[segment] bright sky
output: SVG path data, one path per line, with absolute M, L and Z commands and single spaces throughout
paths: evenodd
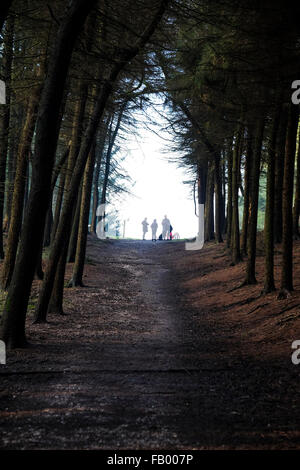
M 190 186 L 182 183 L 190 178 L 182 168 L 178 168 L 176 163 L 168 162 L 168 155 L 165 151 L 166 142 L 157 135 L 149 130 L 142 130 L 139 136 L 130 138 L 128 155 L 122 165 L 135 183 L 131 190 L 135 197 L 123 194 L 121 205 L 118 204 L 121 227 L 120 236 L 123 237 L 123 224 L 126 219 L 125 237 L 142 239 L 142 222 L 146 216 L 150 227 L 145 239 L 151 239 L 151 232 L 150 225 L 156 217 L 158 225 L 157 236 L 161 233 L 161 221 L 167 215 L 173 227 L 173 233 L 178 232 L 181 238 L 187 238 L 196 236 L 198 220 L 194 213 L 194 203 L 191 195 Z M 174 153 L 169 156 L 174 157 Z

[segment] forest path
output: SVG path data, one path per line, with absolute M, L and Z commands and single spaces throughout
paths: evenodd
M 268 385 L 268 370 L 265 366 L 241 363 L 236 348 L 233 361 L 224 361 L 224 353 L 231 348 L 229 334 L 218 330 L 218 325 L 211 325 L 195 331 L 191 314 L 179 302 L 181 296 L 179 282 L 171 268 L 170 259 L 183 252 L 183 244 L 170 242 L 159 243 L 126 241 L 109 241 L 103 242 L 90 238 L 85 278 L 87 287 L 66 290 L 66 317 L 49 315 L 49 323 L 45 325 L 32 325 L 28 317 L 28 336 L 33 345 L 31 349 L 8 353 L 7 366 L 1 366 L 1 408 L 0 415 L 1 425 L 0 448 L 15 449 L 200 449 L 268 447 L 277 442 L 273 425 L 278 422 L 277 432 L 282 432 L 282 417 L 277 421 L 271 413 L 287 385 L 283 383 L 274 395 Z M 290 409 L 289 416 L 291 427 L 296 426 L 295 409 Z

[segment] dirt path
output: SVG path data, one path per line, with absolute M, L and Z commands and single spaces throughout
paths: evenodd
M 193 449 L 248 448 L 295 448 L 300 446 L 298 371 L 277 361 L 271 364 L 255 358 L 249 359 L 238 340 L 210 317 L 196 323 L 193 311 L 180 301 L 182 294 L 180 275 L 176 274 L 174 259 L 186 256 L 182 244 L 139 242 L 101 242 L 90 239 L 86 275 L 87 288 L 66 290 L 66 316 L 50 316 L 48 325 L 31 325 L 30 315 L 28 319 L 29 340 L 34 344 L 30 350 L 14 351 L 8 355 L 8 363 L 0 369 L 1 391 L 1 424 L 0 449 Z

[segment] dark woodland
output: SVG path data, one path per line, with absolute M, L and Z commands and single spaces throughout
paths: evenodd
M 0 285 L 1 289 L 0 338 L 6 347 L 7 365 L 0 365 L 0 449 L 300 449 L 299 371 L 291 360 L 293 341 L 299 340 L 300 270 L 300 158 L 299 115 L 300 91 L 300 4 L 279 0 L 110 0 L 10 0 L 0 2 L 0 79 L 5 85 L 5 101 L 0 106 Z M 134 133 L 139 114 L 149 112 L 157 97 L 164 103 L 161 112 L 165 132 L 169 134 L 168 150 L 173 152 L 177 165 L 184 169 L 196 202 L 204 205 L 204 249 L 187 253 L 184 240 L 153 245 L 136 241 L 97 238 L 96 226 L 106 215 L 99 215 L 98 206 L 125 196 L 131 178 L 120 170 L 119 148 L 126 150 L 126 135 Z

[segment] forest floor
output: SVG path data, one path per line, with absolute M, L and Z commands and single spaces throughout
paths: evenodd
M 0 365 L 0 449 L 169 449 L 185 450 L 200 449 L 300 449 L 300 367 L 291 362 L 291 343 L 300 338 L 300 263 L 295 264 L 295 291 L 287 300 L 277 300 L 277 292 L 262 296 L 263 258 L 257 258 L 257 285 L 234 289 L 243 281 L 245 264 L 231 266 L 224 245 L 207 244 L 201 251 L 185 251 L 183 242 L 101 241 L 89 236 L 84 288 L 65 289 L 65 316 L 50 315 L 46 325 L 32 325 L 32 312 L 39 281 L 35 281 L 27 323 L 27 335 L 31 345 L 30 349 L 12 351 L 7 354 L 7 365 Z M 279 278 L 280 253 L 276 252 L 276 282 Z M 295 259 L 300 260 L 300 245 L 295 243 Z M 72 268 L 69 264 L 66 280 L 70 278 Z

